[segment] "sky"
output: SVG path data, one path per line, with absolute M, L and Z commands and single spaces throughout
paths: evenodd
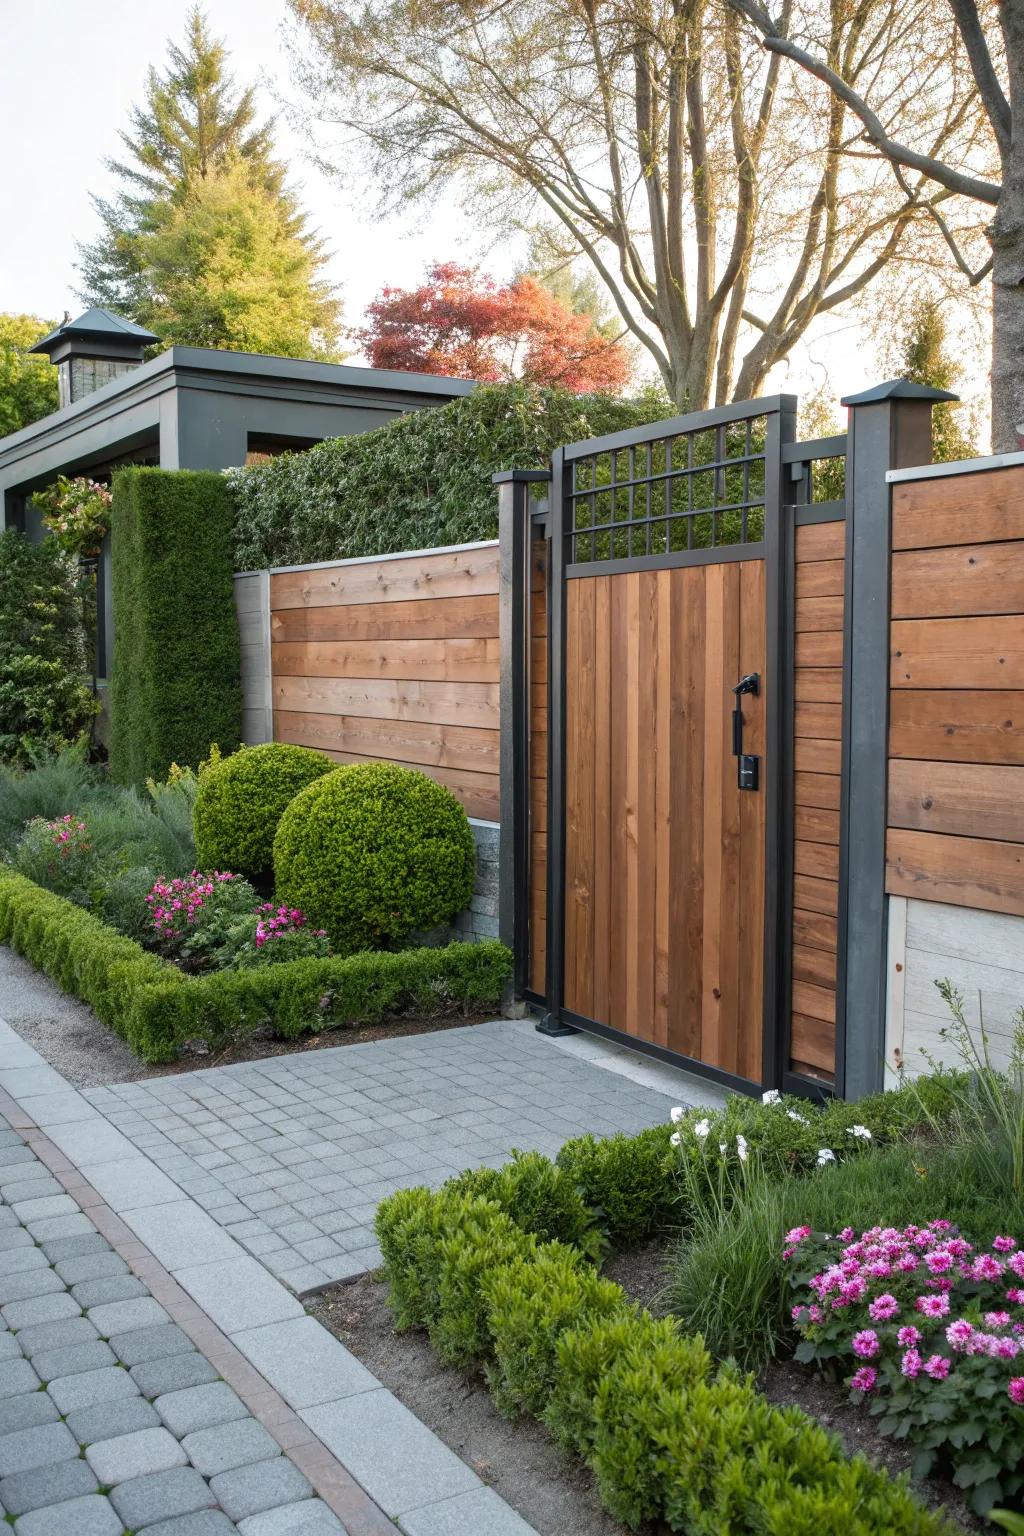
M 77 315 L 76 242 L 93 238 L 98 227 L 89 194 L 110 195 L 116 186 L 102 162 L 119 151 L 118 130 L 126 126 L 131 106 L 142 100 L 148 65 L 164 66 L 168 36 L 180 41 L 190 0 L 0 0 L 0 142 L 6 147 L 0 183 L 0 311 L 36 314 L 44 320 L 59 320 L 66 308 Z M 432 260 L 480 261 L 499 280 L 510 278 L 526 252 L 515 245 L 494 246 L 452 200 L 400 221 L 374 218 L 368 198 L 325 178 L 310 161 L 305 144 L 283 117 L 278 117 L 277 146 L 311 219 L 332 253 L 327 275 L 341 289 L 346 323 L 355 326 L 383 283 L 413 285 Z M 292 95 L 281 37 L 283 0 L 204 0 L 212 31 L 226 40 L 236 84 L 255 84 L 265 116 L 274 111 L 275 95 Z M 770 388 L 810 394 L 829 380 L 836 397 L 880 381 L 875 347 L 852 320 L 830 318 L 770 381 Z

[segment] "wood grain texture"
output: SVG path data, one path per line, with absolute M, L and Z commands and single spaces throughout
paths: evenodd
M 568 660 L 566 806 L 566 1007 L 588 1018 L 756 1081 L 760 1078 L 763 994 L 764 796 L 740 793 L 731 751 L 731 685 L 743 672 L 764 670 L 764 564 L 745 562 L 572 579 L 566 584 Z M 763 699 L 744 699 L 746 746 L 764 754 Z
M 280 609 L 271 613 L 272 639 L 276 642 L 316 641 L 327 642 L 349 641 L 463 638 L 497 638 L 499 629 L 498 595 L 489 593 L 479 596 L 438 600 L 433 598 L 324 607 L 300 607 Z
M 796 563 L 796 595 L 797 601 L 807 598 L 814 598 L 842 596 L 844 589 L 844 574 L 845 564 L 842 559 Z
M 843 634 L 841 629 L 823 631 L 809 630 L 797 634 L 795 638 L 795 664 L 797 668 L 810 667 L 841 667 L 843 660 Z
M 274 677 L 273 696 L 275 709 L 345 714 L 400 720 L 418 720 L 439 725 L 458 725 L 499 728 L 499 691 L 497 685 L 436 683 L 428 682 L 297 677 Z
M 827 1081 L 831 1081 L 835 1062 L 835 1026 L 834 1022 L 795 1013 L 792 1021 L 791 1040 L 791 1052 L 794 1070 L 799 1071 L 810 1067 L 815 1073 L 824 1075 Z
M 1024 613 L 1024 545 L 1016 543 L 965 544 L 939 549 L 921 549 L 894 553 L 892 558 L 891 609 L 893 619 L 972 616 Z
M 889 764 L 888 826 L 1020 843 L 1024 837 L 1024 766 L 1001 766 L 894 759 Z
M 1024 765 L 1024 691 L 973 691 L 952 689 L 947 691 L 923 691 L 892 690 L 890 697 L 890 755 L 895 758 L 937 759 L 961 762 Z
M 455 598 L 495 593 L 499 591 L 498 544 L 488 544 L 452 553 L 434 554 L 415 552 L 399 558 L 355 561 L 335 566 L 307 567 L 297 571 L 277 573 L 271 575 L 271 610 L 406 601 L 428 598 Z
M 499 640 L 495 639 L 448 639 L 326 642 L 318 641 L 277 643 L 272 646 L 272 664 L 274 672 L 281 676 L 368 678 L 482 682 L 497 683 L 499 679 Z
M 975 543 L 1024 539 L 1024 475 L 1019 467 L 1011 466 L 977 473 L 898 483 L 893 489 L 892 548 L 902 550 L 961 544 L 966 534 Z
M 798 526 L 795 531 L 795 558 L 798 566 L 806 562 L 818 562 L 844 559 L 846 528 L 845 519 L 841 518 L 830 522 Z
M 279 710 L 274 713 L 275 739 L 322 750 L 342 750 L 386 760 L 402 761 L 497 774 L 499 761 L 499 734 L 498 730 L 442 726 L 422 722 Z
M 988 911 L 1024 915 L 1024 848 L 1022 844 L 893 828 L 888 831 L 886 889 L 888 893 L 973 907 Z
M 498 821 L 500 816 L 500 803 L 496 775 L 479 774 L 427 764 L 397 762 L 398 766 L 416 769 L 450 788 L 463 805 L 468 815 L 490 821 Z M 344 751 L 324 749 L 329 757 L 340 763 L 362 763 L 381 760 L 376 758 Z
M 1001 690 L 1024 689 L 1024 618 L 1017 613 L 1009 615 L 940 619 L 895 620 L 891 625 L 891 685 L 894 689 Z

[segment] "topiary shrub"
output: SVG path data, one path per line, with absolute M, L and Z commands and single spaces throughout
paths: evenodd
M 298 792 L 333 769 L 333 762 L 322 753 L 300 746 L 274 743 L 243 748 L 203 770 L 193 814 L 197 864 L 204 871 L 229 870 L 258 877 L 271 869 L 274 839 L 283 812 Z
M 382 947 L 444 922 L 468 905 L 473 887 L 476 857 L 474 840 L 465 812 L 453 794 L 422 773 L 383 762 L 341 767 L 314 782 L 294 797 L 282 816 L 274 843 L 274 868 L 277 896 L 285 905 L 299 907 L 314 926 L 325 928 L 339 953 Z

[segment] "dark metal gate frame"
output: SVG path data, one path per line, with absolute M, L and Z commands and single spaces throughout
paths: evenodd
M 787 950 L 786 871 L 792 860 L 792 667 L 788 662 L 793 575 L 792 523 L 782 514 L 785 501 L 783 450 L 796 439 L 796 397 L 784 395 L 706 410 L 557 449 L 552 459 L 548 573 L 548 801 L 546 1017 L 541 1027 L 551 1032 L 575 1028 L 604 1036 L 743 1092 L 756 1092 L 763 1086 L 782 1086 L 790 975 Z M 565 945 L 565 785 L 566 753 L 565 592 L 567 579 L 577 574 L 606 574 L 718 563 L 737 559 L 763 559 L 765 566 L 765 842 L 764 984 L 762 1084 L 757 1083 L 568 1011 L 564 1004 Z M 583 458 L 647 447 L 654 442 L 762 420 L 765 427 L 764 460 L 763 540 L 576 564 L 569 576 L 572 538 L 580 536 L 570 524 L 573 464 Z M 728 471 L 730 461 L 716 453 L 715 461 L 676 473 Z

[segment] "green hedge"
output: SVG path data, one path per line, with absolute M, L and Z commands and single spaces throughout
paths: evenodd
M 0 870 L 0 943 L 8 943 L 56 981 L 66 991 L 82 999 L 147 1062 L 171 1061 L 186 1042 L 200 1037 L 217 1046 L 268 1024 L 279 1038 L 332 1027 L 371 1023 L 411 1011 L 438 1018 L 459 1008 L 497 1007 L 511 972 L 510 952 L 496 940 L 393 952 L 369 952 L 347 957 L 301 959 L 249 970 L 189 977 L 72 903 L 7 870 Z
M 132 467 L 115 474 L 112 513 L 113 600 L 116 617 L 112 683 L 111 770 L 122 783 L 142 783 L 149 775 L 161 780 L 172 762 L 197 767 L 214 742 L 227 754 L 239 744 L 241 725 L 240 651 L 233 590 L 232 504 L 223 475 Z
M 905 1487 L 859 1457 L 846 1458 L 839 1439 L 797 1409 L 773 1407 L 733 1366 L 716 1367 L 699 1337 L 684 1337 L 673 1319 L 656 1320 L 630 1302 L 617 1284 L 600 1278 L 581 1251 L 556 1240 L 545 1243 L 516 1224 L 501 1203 L 469 1192 L 461 1180 L 435 1193 L 423 1188 L 400 1191 L 379 1206 L 376 1225 L 398 1326 L 425 1328 L 438 1355 L 451 1365 L 483 1368 L 497 1406 L 510 1417 L 530 1413 L 590 1464 L 605 1508 L 632 1530 L 659 1521 L 662 1528 L 704 1536 L 815 1536 L 840 1529 L 852 1536 L 938 1536 L 952 1530 L 943 1515 L 927 1512 Z M 520 1178 L 536 1189 L 536 1173 L 522 1165 L 506 1179 L 505 1202 L 523 1199 L 513 1188 Z
M 235 570 L 249 570 L 458 544 L 497 536 L 497 499 L 490 477 L 501 469 L 542 467 L 558 445 L 642 424 L 673 414 L 673 407 L 656 391 L 634 400 L 618 400 L 514 383 L 484 387 L 443 407 L 413 411 L 370 433 L 328 441 L 311 449 L 233 472 L 228 478 L 236 509 Z

